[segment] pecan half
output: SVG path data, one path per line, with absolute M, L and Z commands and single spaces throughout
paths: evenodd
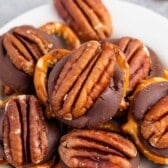
M 4 35 L 4 37 L 3 44 L 9 57 L 12 62 L 18 69 L 23 71 L 29 75 L 32 76 L 34 71 L 34 68 L 36 60 L 40 58 L 42 56 L 47 53 L 56 46 L 56 45 L 52 38 L 44 32 L 35 28 L 31 26 L 21 26 L 13 29 Z
M 168 96 L 166 96 L 161 99 L 154 105 L 151 108 L 147 113 L 144 118 L 144 120 L 141 126 L 141 133 L 144 139 L 148 140 L 150 144 L 156 148 L 165 149 L 163 148 L 168 148 L 168 134 L 167 130 L 168 124 Z
M 59 153 L 62 161 L 70 168 L 77 167 L 82 168 L 86 167 L 93 168 L 98 167 L 96 168 L 111 167 L 124 167 L 131 168 L 132 166 L 129 160 L 131 158 L 132 158 L 136 157 L 137 153 L 137 151 L 134 145 L 128 140 L 118 134 L 110 132 L 107 132 L 95 130 L 74 130 L 61 138 L 61 142 L 59 148 Z
M 78 35 L 82 41 L 95 40 L 104 40 L 111 35 L 112 31 L 112 25 L 110 15 L 107 10 L 103 4 L 101 0 L 91 0 L 93 1 L 87 0 L 54 0 L 55 5 L 59 14 L 69 25 Z
M 93 105 L 96 100 L 102 93 L 107 87 L 110 83 L 114 73 L 115 66 L 116 60 L 116 56 L 115 47 L 109 43 L 100 44 L 100 43 L 95 41 L 91 41 L 84 44 L 78 49 L 70 54 L 68 61 L 65 64 L 59 75 L 59 77 L 57 80 L 52 93 L 51 100 L 53 110 L 56 116 L 69 120 L 80 117 L 85 114 L 88 109 Z
M 128 62 L 130 68 L 129 81 L 129 86 L 128 91 L 132 91 L 137 85 L 137 84 L 141 82 L 141 80 L 145 79 L 148 77 L 150 70 L 151 65 L 151 61 L 149 56 L 149 52 L 147 48 L 148 47 L 145 47 L 143 43 L 137 39 L 135 39 L 128 37 L 124 37 L 120 39 L 119 40 L 118 45 L 125 54 L 127 62 Z
M 5 155 L 7 160 L 10 164 L 14 166 L 18 166 L 25 165 L 29 163 L 36 164 L 40 163 L 46 159 L 50 155 L 49 150 L 50 142 L 48 137 L 50 132 L 51 132 L 48 128 L 49 126 L 45 120 L 42 109 L 38 100 L 33 96 L 28 96 L 23 95 L 9 99 L 5 106 L 5 109 L 3 123 L 3 143 Z M 56 138 L 58 141 L 57 134 L 58 130 L 54 128 L 55 133 L 52 137 L 51 143 L 55 145 Z

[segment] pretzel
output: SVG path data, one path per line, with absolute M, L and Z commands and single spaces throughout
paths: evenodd
M 34 82 L 36 93 L 41 102 L 45 105 L 47 105 L 47 96 L 48 98 L 46 86 L 47 80 L 47 75 L 48 69 L 52 67 L 58 61 L 66 55 L 70 53 L 70 51 L 69 50 L 61 49 L 55 49 L 53 50 L 44 56 L 39 59 L 36 65 L 35 70 L 34 78 Z
M 168 79 L 168 70 L 166 69 L 164 69 L 164 78 Z
M 50 22 L 48 23 L 47 23 L 41 26 L 40 29 L 48 33 L 48 34 L 61 36 L 64 40 L 65 38 L 65 40 L 70 48 L 70 49 L 74 50 L 72 49 L 76 49 L 80 46 L 80 42 L 76 34 L 67 26 L 61 23 L 57 22 Z

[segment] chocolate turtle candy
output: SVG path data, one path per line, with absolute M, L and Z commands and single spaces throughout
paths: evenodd
M 58 49 L 55 53 L 55 58 L 60 57 L 63 59 L 57 59 L 57 62 L 49 72 L 48 79 L 45 80 L 47 84 L 45 88 L 47 88 L 47 95 L 48 99 L 47 101 L 51 112 L 49 117 L 55 117 L 65 123 L 74 127 L 91 127 L 97 125 L 106 121 L 113 117 L 116 113 L 125 94 L 126 87 L 128 82 L 128 66 L 123 58 L 123 53 L 119 50 L 117 46 L 109 43 L 100 43 L 96 41 L 91 41 L 84 44 L 80 47 L 69 54 L 65 54 L 67 52 L 58 51 Z M 45 60 L 45 56 L 38 61 L 36 68 L 38 69 L 42 65 L 42 59 Z M 38 73 L 34 77 L 44 76 L 44 74 Z M 36 86 L 37 82 L 35 77 L 35 86 Z M 62 57 L 62 52 L 66 55 Z M 46 102 L 46 99 L 41 99 L 45 101 L 42 102 Z M 35 87 L 38 89 L 41 88 Z
M 129 93 L 134 91 L 137 85 L 143 80 L 153 77 L 163 77 L 164 75 L 164 68 L 159 59 L 156 53 L 151 49 L 144 44 L 138 39 L 130 37 L 123 37 L 118 39 L 114 39 L 108 40 L 111 42 L 115 44 L 120 47 L 120 48 L 124 53 L 129 66 L 129 87 L 127 88 L 127 92 Z
M 33 75 L 36 62 L 40 57 L 46 54 L 51 50 L 54 48 L 59 48 L 61 47 L 56 38 L 42 31 L 31 26 L 20 26 L 12 29 L 0 37 L 0 79 L 2 83 L 8 86 L 14 90 L 18 92 L 27 93 L 31 93 Z
M 133 143 L 124 137 L 114 132 L 108 132 L 97 130 L 83 130 L 77 129 L 79 130 L 74 130 L 65 135 L 61 138 L 59 149 L 60 159 L 62 160 L 61 167 L 62 168 L 75 168 L 73 167 L 83 168 L 87 167 L 92 168 L 104 168 L 106 167 L 111 168 L 115 167 L 120 168 L 138 168 L 139 166 L 139 156 L 137 151 Z
M 59 132 L 57 124 L 55 121 L 47 121 L 43 114 L 43 109 L 40 103 L 37 98 L 31 95 L 21 95 L 19 96 L 13 97 L 8 100 L 4 103 L 2 107 L 3 111 L 3 115 L 1 115 L 1 133 L 0 131 L 4 151 L 6 160 L 13 166 L 18 167 L 18 166 L 37 165 L 49 161 L 55 154 L 58 146 L 59 138 Z
M 161 78 L 152 78 L 145 81 L 138 86 L 132 98 L 131 104 L 129 112 L 128 119 L 127 123 L 123 125 L 123 131 L 130 134 L 137 146 L 140 150 L 147 158 L 155 163 L 164 164 L 168 164 L 168 135 L 167 131 L 168 119 L 167 110 L 168 112 L 168 80 Z

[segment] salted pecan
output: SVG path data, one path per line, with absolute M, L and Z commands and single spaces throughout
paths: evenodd
M 104 40 L 112 34 L 112 25 L 110 15 L 109 13 L 103 4 L 101 0 L 91 0 L 93 1 L 87 0 L 54 0 L 54 3 L 58 12 L 60 15 L 69 25 L 78 35 L 82 41 L 95 40 Z
M 125 168 L 123 167 L 132 168 L 134 167 L 130 161 L 130 159 L 138 157 L 137 156 L 137 151 L 135 147 L 130 141 L 123 137 L 118 134 L 110 132 L 106 132 L 98 130 L 75 130 L 65 135 L 61 138 L 61 140 L 59 148 L 59 152 L 61 159 L 65 164 L 68 168 L 72 168 L 77 167 L 82 168 L 86 167 L 93 168 L 114 167 Z M 137 164 L 136 162 L 136 167 L 138 167 Z M 138 162 L 138 160 L 135 161 Z
M 130 68 L 129 79 L 129 85 L 128 92 L 134 90 L 134 89 L 138 83 L 140 83 L 142 80 L 147 78 L 149 74 L 151 66 L 151 61 L 148 49 L 147 48 L 140 40 L 128 37 L 124 37 L 120 39 L 119 38 L 118 45 L 125 54 L 127 62 L 128 62 Z
M 3 44 L 6 51 L 9 57 L 12 62 L 18 69 L 23 71 L 29 75 L 32 76 L 34 71 L 34 68 L 36 60 L 40 58 L 42 56 L 47 53 L 52 49 L 56 47 L 56 41 L 55 43 L 53 38 L 46 34 L 46 33 L 31 26 L 21 26 L 15 28 L 8 32 L 4 35 Z
M 3 143 L 5 155 L 6 158 L 9 163 L 14 166 L 21 166 L 26 165 L 31 163 L 35 165 L 48 160 L 52 157 L 54 150 L 53 148 L 56 147 L 58 140 L 58 130 L 55 124 L 51 123 L 49 124 L 45 119 L 43 115 L 42 107 L 40 105 L 39 101 L 33 96 L 20 95 L 20 96 L 14 97 L 8 100 L 5 106 L 4 116 L 3 123 Z
M 53 110 L 56 116 L 69 120 L 80 117 L 86 113 L 89 108 L 93 105 L 96 100 L 102 93 L 107 87 L 110 83 L 114 73 L 116 60 L 116 55 L 115 51 L 114 46 L 108 43 L 101 44 L 95 41 L 90 41 L 82 46 L 77 50 L 73 53 L 71 55 L 61 71 L 54 87 L 52 94 L 51 101 Z

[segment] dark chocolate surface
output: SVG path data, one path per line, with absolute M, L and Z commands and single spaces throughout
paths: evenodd
M 137 94 L 134 98 L 131 108 L 132 108 L 132 112 L 134 115 L 136 120 L 142 120 L 145 114 L 150 108 L 152 106 L 160 99 L 165 96 L 168 95 L 168 82 L 164 81 L 166 82 L 156 82 L 149 85 L 145 87 L 138 93 Z
M 58 128 L 58 125 L 56 120 L 52 121 L 54 120 L 51 120 L 47 122 L 48 134 L 48 151 L 46 155 L 46 157 L 43 162 L 44 164 L 47 160 L 48 161 L 52 158 L 55 153 L 55 155 L 57 154 L 57 150 L 60 137 L 60 132 Z
M 150 52 L 151 64 L 151 70 L 149 76 L 149 78 L 154 77 L 163 77 L 164 75 L 164 67 L 160 61 L 159 58 L 155 52 L 150 48 L 148 48 L 149 52 Z
M 129 159 L 132 166 L 132 168 L 139 168 L 140 163 L 139 154 L 137 153 L 136 157 L 135 157 L 131 159 Z M 62 161 L 64 160 L 60 160 L 60 162 L 61 168 L 70 168 Z M 98 168 L 99 168 L 99 167 L 98 166 Z M 109 166 L 109 168 L 110 168 L 110 167 Z
M 89 127 L 93 127 L 108 120 L 114 116 L 117 111 L 122 99 L 123 95 L 123 87 L 125 75 L 124 73 L 118 65 L 116 65 L 116 68 L 113 79 L 111 81 L 110 85 L 102 94 L 96 101 L 92 107 L 86 112 L 86 114 L 76 119 L 70 121 L 68 120 L 57 118 L 66 124 L 70 125 L 70 126 L 78 128 Z M 56 82 L 55 82 L 59 75 L 59 73 L 64 65 L 64 62 L 65 64 L 67 58 L 65 57 L 54 66 L 49 76 L 48 83 L 48 88 L 49 102 L 51 102 L 51 96 Z

